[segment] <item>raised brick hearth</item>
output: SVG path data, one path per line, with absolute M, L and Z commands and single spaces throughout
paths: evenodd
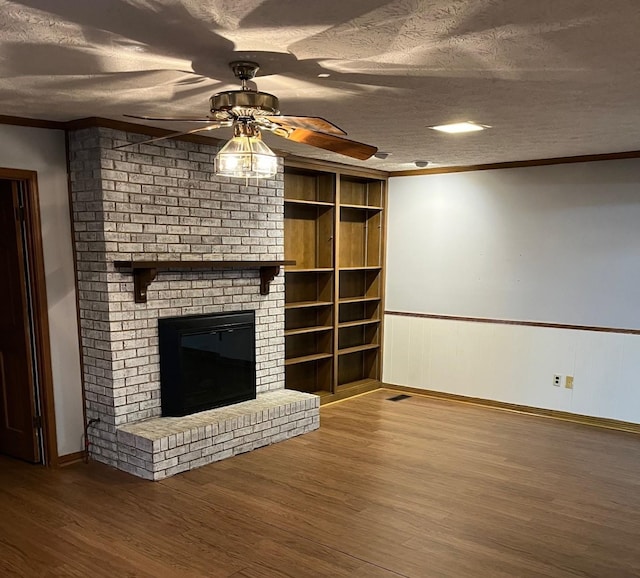
M 101 420 L 88 429 L 92 458 L 149 479 L 157 479 L 318 428 L 319 424 L 317 397 L 284 390 L 284 286 L 282 272 L 272 281 L 269 295 L 260 295 L 259 269 L 160 271 L 147 291 L 147 303 L 134 303 L 132 274 L 115 268 L 114 261 L 143 260 L 263 261 L 283 260 L 283 180 L 281 171 L 273 180 L 247 185 L 241 180 L 215 177 L 212 163 L 217 150 L 214 146 L 168 140 L 117 151 L 112 147 L 145 137 L 105 128 L 91 128 L 72 132 L 69 147 L 87 419 Z M 161 418 L 157 318 L 242 310 L 255 310 L 257 400 L 182 418 Z
M 279 390 L 261 394 L 257 399 L 182 417 L 151 419 L 118 427 L 117 434 L 119 451 L 128 458 L 120 462 L 120 468 L 145 478 L 157 480 L 217 461 L 317 429 L 319 422 L 318 413 L 319 397 L 294 391 Z

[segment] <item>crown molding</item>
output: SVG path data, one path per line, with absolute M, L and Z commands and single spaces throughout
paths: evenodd
M 578 163 L 626 159 L 640 158 L 640 151 L 636 150 L 633 151 L 574 156 L 518 161 L 462 166 L 443 167 L 428 169 L 423 169 L 400 171 L 393 171 L 389 172 L 389 177 L 418 176 L 488 170 L 494 170 L 516 168 Z
M 65 122 L 63 127 L 69 131 L 97 127 L 136 133 L 146 135 L 152 137 L 165 137 L 176 132 L 171 130 L 124 121 L 117 120 L 101 117 L 88 117 Z M 220 139 L 212 137 L 206 137 L 196 134 L 175 136 L 174 140 L 180 140 L 214 146 L 218 146 L 224 143 L 227 139 Z
M 277 149 L 273 149 L 276 154 L 284 158 L 285 165 L 320 170 L 326 170 L 359 176 L 381 178 L 431 175 L 490 170 L 494 170 L 578 163 L 640 158 L 640 150 L 586 155 L 560 157 L 459 166 L 443 167 L 398 171 L 389 171 L 303 157 L 288 153 Z M 0 115 L 0 124 L 67 131 L 95 127 L 101 127 L 147 135 L 153 137 L 165 137 L 176 131 L 102 117 L 90 117 L 65 121 L 59 121 Z M 195 134 L 174 137 L 174 139 L 220 147 L 227 140 Z
M 37 119 L 22 117 L 9 116 L 5 115 L 0 115 L 0 124 L 37 128 L 41 128 L 59 130 L 65 130 L 67 122 Z
M 278 154 L 284 156 L 284 166 L 291 167 L 316 170 L 322 171 L 322 170 L 356 176 L 387 179 L 390 173 L 382 170 L 346 164 L 330 161 L 302 157 L 284 152 L 278 151 Z

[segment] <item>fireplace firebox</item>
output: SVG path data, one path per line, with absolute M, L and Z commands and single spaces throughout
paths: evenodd
M 255 329 L 255 312 L 241 312 L 162 318 L 158 319 L 162 415 L 167 416 L 182 416 L 256 398 Z

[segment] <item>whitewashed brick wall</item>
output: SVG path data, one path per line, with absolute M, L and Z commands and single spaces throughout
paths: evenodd
M 239 310 L 256 310 L 256 353 L 258 393 L 284 388 L 284 282 L 282 273 L 272 282 L 269 296 L 259 295 L 259 270 L 161 272 L 149 287 L 147 304 L 134 304 L 132 274 L 114 269 L 114 260 L 283 260 L 283 189 L 282 166 L 275 179 L 247 185 L 244 180 L 223 178 L 213 175 L 214 146 L 167 140 L 116 151 L 114 145 L 143 140 L 148 137 L 105 128 L 91 128 L 71 132 L 69 147 L 71 188 L 76 247 L 87 417 L 101 420 L 89 430 L 93 458 L 116 466 L 118 461 L 116 427 L 160 415 L 160 397 L 157 319 L 161 317 Z

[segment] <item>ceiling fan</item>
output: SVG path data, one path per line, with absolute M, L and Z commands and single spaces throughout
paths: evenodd
M 282 138 L 309 145 L 360 160 L 366 160 L 377 152 L 376 147 L 345 138 L 346 133 L 334 124 L 320 117 L 292 116 L 281 115 L 278 98 L 273 95 L 250 88 L 246 83 L 254 78 L 259 68 L 258 63 L 246 61 L 234 61 L 229 65 L 234 74 L 241 81 L 241 89 L 216 93 L 210 99 L 210 115 L 203 117 L 161 117 L 126 115 L 126 117 L 152 121 L 169 121 L 207 123 L 206 126 L 187 131 L 178 132 L 137 143 L 131 143 L 114 148 L 123 148 L 137 144 L 146 144 L 170 138 L 202 132 L 224 127 L 233 127 L 234 137 L 225 145 L 216 158 L 216 173 L 232 176 L 247 176 L 248 172 L 224 173 L 224 159 L 225 149 L 234 143 L 229 152 L 237 155 L 241 149 L 248 154 L 245 150 L 251 143 L 255 149 L 252 154 L 274 156 L 272 163 L 275 167 L 275 155 L 261 140 L 260 131 L 267 130 Z M 237 165 L 238 159 L 234 158 L 231 163 Z M 254 174 L 249 176 L 265 176 Z

